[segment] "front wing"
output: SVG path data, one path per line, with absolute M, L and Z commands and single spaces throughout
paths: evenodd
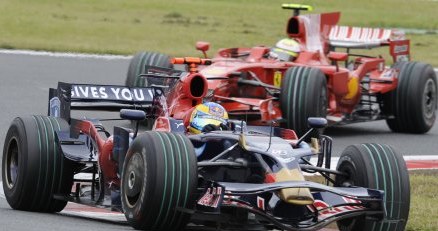
M 207 219 L 219 221 L 225 216 L 228 208 L 235 208 L 245 210 L 255 215 L 255 220 L 257 220 L 262 224 L 269 224 L 277 228 L 288 230 L 317 230 L 335 221 L 352 217 L 363 215 L 377 219 L 383 219 L 385 212 L 383 197 L 384 193 L 382 191 L 357 187 L 332 187 L 308 181 L 286 181 L 282 182 L 259 184 L 219 182 L 210 182 L 197 203 L 195 214 L 191 216 L 195 223 Z M 285 189 L 288 188 L 309 188 L 312 192 L 315 202 L 311 205 L 292 205 L 282 201 L 276 194 L 280 189 Z M 301 214 L 297 216 L 290 214 Z

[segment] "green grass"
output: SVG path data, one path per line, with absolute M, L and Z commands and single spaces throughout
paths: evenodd
M 438 171 L 420 171 L 418 172 L 411 172 L 410 176 L 411 186 L 411 194 L 410 213 L 408 222 L 407 231 L 433 231 L 438 230 L 438 195 L 437 191 L 438 187 Z
M 265 45 L 272 45 L 280 38 L 284 37 L 286 20 L 292 12 L 280 9 L 280 4 L 288 1 L 278 0 L 265 1 L 261 0 L 181 0 L 175 1 L 147 0 L 99 0 L 1 0 L 0 5 L 0 47 L 11 49 L 26 49 L 99 53 L 130 54 L 140 50 L 159 51 L 173 56 L 192 55 L 200 55 L 194 48 L 195 41 L 202 40 L 211 42 L 212 46 L 210 53 L 222 47 Z M 366 1 L 324 0 L 312 0 L 310 1 L 293 1 L 313 5 L 316 12 L 342 11 L 341 24 L 356 26 L 416 28 L 436 31 L 438 27 L 438 17 L 436 13 L 438 2 L 425 0 L 372 0 Z M 438 35 L 408 35 L 412 40 L 412 55 L 414 59 L 426 62 L 438 67 L 438 54 L 432 51 L 438 47 Z

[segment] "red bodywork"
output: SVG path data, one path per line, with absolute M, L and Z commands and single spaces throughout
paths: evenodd
M 229 48 L 219 50 L 211 60 L 190 57 L 173 59 L 173 64 L 188 64 L 190 74 L 181 81 L 175 91 L 172 91 L 167 100 L 170 110 L 169 115 L 177 119 L 182 119 L 190 108 L 200 102 L 200 98 L 194 98 L 187 95 L 183 89 L 187 89 L 191 86 L 182 87 L 190 82 L 185 80 L 195 77 L 205 77 L 208 83 L 208 91 L 203 93 L 208 99 L 221 103 L 232 117 L 242 118 L 247 120 L 250 124 L 263 124 L 272 119 L 281 118 L 281 111 L 278 101 L 274 101 L 273 97 L 268 94 L 263 87 L 238 84 L 238 79 L 246 75 L 249 79 L 254 76 L 264 83 L 280 89 L 281 79 L 288 68 L 299 66 L 307 66 L 320 69 L 325 75 L 327 79 L 328 97 L 327 113 L 329 121 L 334 122 L 342 121 L 343 116 L 353 112 L 360 101 L 364 90 L 361 82 L 366 76 L 370 81 L 365 93 L 370 95 L 383 94 L 394 90 L 397 85 L 398 70 L 385 67 L 385 60 L 379 57 L 362 57 L 350 58 L 348 53 L 333 51 L 335 47 L 354 48 L 368 48 L 388 46 L 394 62 L 403 59 L 409 59 L 409 43 L 399 31 L 382 29 L 347 27 L 337 25 L 340 16 L 340 12 L 311 15 L 292 16 L 288 21 L 286 31 L 288 36 L 298 41 L 301 47 L 301 51 L 295 61 L 291 62 L 278 61 L 269 57 L 270 48 L 262 46 L 247 48 Z M 207 42 L 198 42 L 196 48 L 205 54 L 209 47 Z M 350 61 L 348 68 L 338 63 L 345 62 Z

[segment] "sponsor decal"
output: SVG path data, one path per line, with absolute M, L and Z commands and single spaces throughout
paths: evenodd
M 219 206 L 222 202 L 224 197 L 224 187 L 221 186 L 216 183 L 213 183 L 212 187 L 207 188 L 203 196 L 198 200 L 197 204 L 202 210 L 209 211 L 217 211 L 219 210 Z
M 394 48 L 394 53 L 404 53 L 408 51 L 408 45 L 395 45 Z
M 222 117 L 223 117 L 224 113 L 224 109 L 220 106 L 216 104 L 208 104 L 209 109 L 209 113 L 215 116 Z
M 395 69 L 389 69 L 387 70 L 386 70 L 382 73 L 380 77 L 383 78 L 388 79 L 392 79 L 390 78 L 396 77 L 396 73 Z
M 295 160 L 295 158 L 292 153 L 288 153 L 286 150 L 278 149 L 272 149 L 271 152 L 272 155 L 282 158 L 285 162 L 290 162 Z
M 175 125 L 177 126 L 177 129 L 181 126 L 185 125 L 181 122 L 180 123 L 176 122 L 175 121 Z
M 315 208 L 318 213 L 318 220 L 320 221 L 336 215 L 342 213 L 348 212 L 351 211 L 355 211 L 364 209 L 365 207 L 359 205 L 339 206 L 331 206 L 325 202 L 321 200 L 315 200 L 313 204 L 314 205 L 308 205 L 307 207 L 311 212 L 315 212 Z M 357 200 L 344 197 L 343 196 L 343 200 L 347 203 L 356 204 L 361 204 L 361 202 Z
M 257 196 L 257 207 L 264 211 L 265 209 L 265 199 L 261 197 Z
M 107 100 L 130 101 L 151 101 L 154 95 L 152 89 L 148 88 L 132 88 L 113 86 L 105 86 L 83 85 L 72 85 L 71 90 L 71 95 L 72 99 L 94 99 Z
M 274 73 L 273 82 L 274 86 L 279 87 L 281 86 L 282 74 L 282 72 L 280 71 L 275 71 Z
M 49 104 L 50 112 L 50 116 L 56 117 L 60 117 L 60 101 L 58 97 L 54 97 L 50 99 Z

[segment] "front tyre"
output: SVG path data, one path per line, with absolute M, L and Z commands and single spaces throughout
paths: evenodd
M 437 99 L 437 82 L 436 75 L 432 67 L 428 64 L 417 62 L 402 62 L 394 64 L 394 68 L 399 69 L 398 82 L 397 88 L 386 96 L 385 110 L 394 116 L 386 120 L 390 129 L 396 132 L 419 133 L 425 133 L 431 129 L 436 119 Z
M 280 101 L 283 117 L 287 120 L 285 124 L 286 128 L 295 130 L 298 136 L 300 137 L 306 133 L 308 129 L 307 122 L 308 117 L 321 117 L 325 118 L 327 114 L 328 97 L 327 96 L 327 81 L 323 72 L 317 68 L 305 67 L 292 67 L 287 70 L 282 79 Z
M 189 220 L 191 216 L 186 212 L 194 208 L 195 202 L 195 196 L 197 184 L 197 161 L 193 146 L 188 138 L 181 134 L 167 133 L 161 132 L 149 131 L 138 136 L 133 142 L 125 158 L 122 174 L 122 180 L 121 199 L 124 212 L 128 221 L 135 229 L 148 230 L 179 230 L 183 229 Z
M 383 220 L 379 221 L 372 220 L 362 216 L 358 217 L 345 219 L 338 222 L 338 226 L 341 231 L 376 231 L 380 230 L 403 231 L 408 220 L 410 204 L 410 188 L 409 177 L 405 162 L 402 156 L 396 152 L 388 145 L 376 144 L 349 145 L 341 155 L 336 170 L 346 173 L 348 176 L 336 176 L 335 181 L 335 186 L 341 186 L 345 187 L 352 186 L 358 186 L 367 188 L 376 189 L 384 191 L 384 201 L 386 209 L 386 215 Z
M 60 212 L 68 202 L 54 199 L 54 194 L 60 194 L 67 195 L 71 192 L 71 188 L 73 181 L 73 173 L 72 168 L 67 160 L 65 160 L 56 135 L 56 131 L 68 131 L 69 127 L 66 121 L 59 118 L 43 116 L 32 116 L 28 117 L 18 117 L 14 119 L 7 133 L 3 150 L 2 169 L 2 177 L 4 194 L 9 204 L 13 209 L 29 211 L 44 212 Z

